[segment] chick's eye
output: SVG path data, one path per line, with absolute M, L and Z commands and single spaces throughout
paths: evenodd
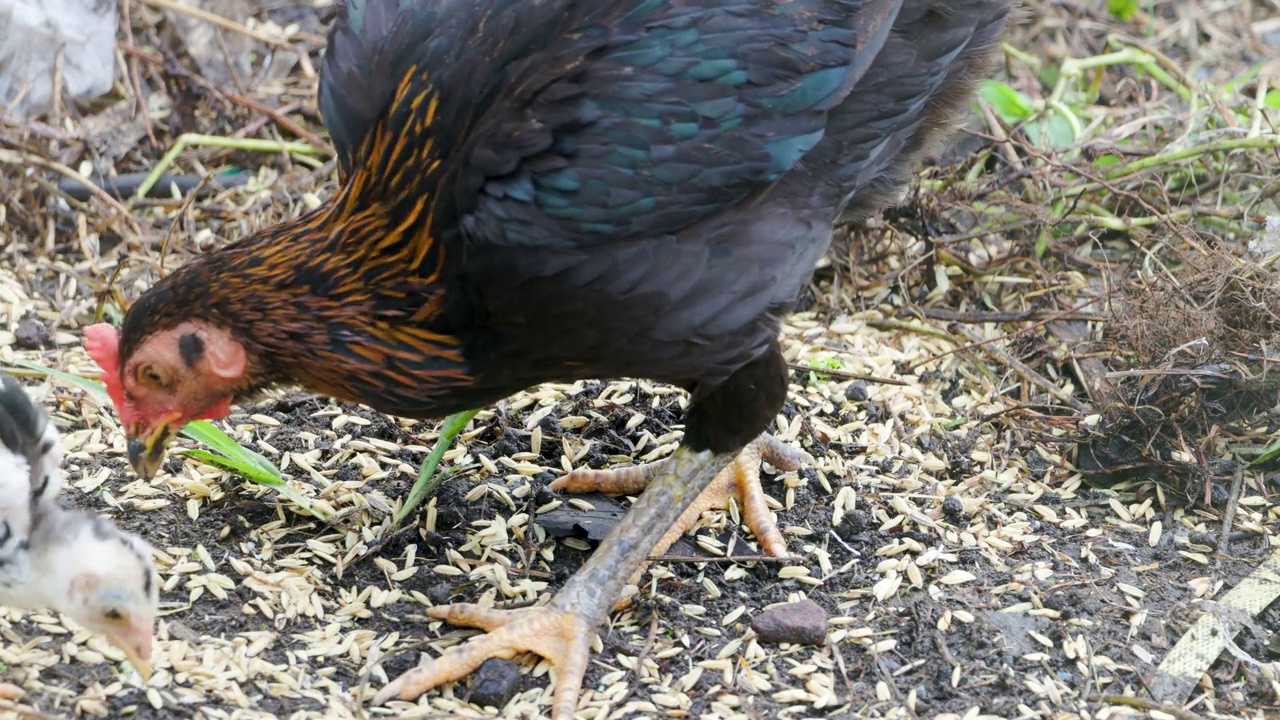
M 107 620 L 112 621 L 118 621 L 123 619 L 123 614 L 117 609 L 112 608 L 107 610 L 103 613 L 103 617 Z

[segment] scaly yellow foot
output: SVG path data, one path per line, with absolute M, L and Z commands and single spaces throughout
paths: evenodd
M 487 629 L 488 634 L 477 636 L 397 678 L 375 696 L 374 703 L 381 704 L 393 699 L 413 700 L 432 687 L 462 678 L 490 657 L 510 658 L 521 652 L 535 652 L 553 663 L 555 680 L 552 720 L 572 720 L 596 631 L 621 596 L 626 583 L 671 526 L 734 459 L 730 453 L 696 452 L 682 446 L 667 462 L 662 473 L 652 473 L 650 483 L 621 522 L 617 524 L 583 566 L 544 607 L 505 611 L 464 604 L 430 608 L 428 614 L 451 623 Z
M 813 458 L 802 449 L 783 443 L 766 432 L 747 446 L 717 476 L 662 537 L 650 554 L 655 556 L 662 554 L 683 534 L 688 531 L 706 510 L 727 508 L 730 498 L 736 497 L 745 523 L 753 532 L 765 553 L 775 557 L 786 557 L 788 553 L 785 542 L 777 527 L 775 514 L 768 509 L 760 478 L 760 462 L 765 461 L 782 471 L 791 471 L 813 462 Z M 549 488 L 574 493 L 597 492 L 608 494 L 633 494 L 644 490 L 652 478 L 668 471 L 669 459 L 652 463 L 610 470 L 577 469 L 551 483 Z M 639 567 L 630 579 L 630 590 L 619 602 L 619 608 L 627 603 L 648 563 Z
M 573 717 L 590 653 L 590 644 L 595 635 L 594 625 L 571 610 L 562 611 L 550 606 L 512 610 L 500 610 L 472 604 L 455 604 L 429 608 L 427 615 L 454 625 L 484 629 L 487 634 L 472 638 L 435 659 L 406 672 L 382 689 L 374 698 L 374 704 L 382 704 L 394 698 L 411 701 L 433 687 L 463 678 L 491 658 L 511 659 L 519 653 L 532 652 L 550 661 L 555 669 L 556 684 L 553 702 L 553 717 Z

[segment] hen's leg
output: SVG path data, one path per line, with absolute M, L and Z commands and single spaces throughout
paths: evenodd
M 744 448 L 732 462 L 721 471 L 707 488 L 672 526 L 651 551 L 651 556 L 660 555 L 693 526 L 706 510 L 727 508 L 730 498 L 736 498 L 741 509 L 744 523 L 752 530 L 764 552 L 775 557 L 788 556 L 785 542 L 776 525 L 776 516 L 768 508 L 760 477 L 760 465 L 763 460 L 781 471 L 791 471 L 813 462 L 813 458 L 802 449 L 784 443 L 765 432 Z M 552 482 L 550 488 L 573 493 L 598 492 L 609 494 L 637 493 L 643 490 L 654 477 L 666 471 L 668 459 L 652 463 L 611 470 L 576 470 Z M 636 585 L 647 566 L 647 562 L 639 567 L 630 579 L 631 585 Z
M 720 385 L 695 391 L 687 418 L 685 441 L 661 471 L 654 475 L 623 521 L 616 525 L 587 562 L 544 607 L 505 611 L 464 604 L 429 609 L 429 615 L 457 624 L 479 627 L 489 631 L 398 677 L 376 695 L 373 702 L 382 703 L 394 698 L 411 701 L 433 686 L 460 679 L 491 657 L 510 658 L 521 652 L 536 652 L 555 666 L 552 720 L 572 720 L 595 633 L 620 597 L 629 579 L 671 527 L 698 498 L 717 475 L 762 431 L 782 406 L 786 391 L 786 365 L 776 344 L 765 355 L 737 372 Z
M 509 659 L 522 652 L 534 652 L 554 664 L 556 682 L 552 716 L 556 720 L 570 720 L 573 716 L 595 633 L 621 595 L 635 569 L 642 564 L 665 532 L 711 481 L 735 456 L 731 453 L 694 452 L 682 447 L 671 460 L 668 472 L 655 477 L 622 521 L 614 528 L 586 563 L 545 606 L 508 611 L 468 604 L 457 604 L 430 608 L 427 615 L 460 625 L 480 628 L 489 631 L 445 652 L 442 656 L 401 675 L 378 693 L 373 702 L 378 705 L 394 698 L 413 700 L 432 687 L 463 678 L 492 656 Z

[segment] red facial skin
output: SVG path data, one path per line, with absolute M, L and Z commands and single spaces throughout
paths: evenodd
M 160 427 L 171 428 L 171 434 L 190 420 L 223 418 L 229 414 L 235 391 L 243 379 L 246 362 L 244 348 L 224 331 L 202 322 L 189 321 L 147 337 L 122 369 L 119 356 L 119 332 L 113 326 L 103 323 L 84 328 L 86 350 L 103 371 L 101 377 L 130 439 L 154 440 Z M 179 337 L 194 333 L 203 340 L 204 351 L 194 365 L 188 365 L 179 352 Z

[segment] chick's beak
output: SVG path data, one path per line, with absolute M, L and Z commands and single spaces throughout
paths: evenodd
M 128 460 L 138 476 L 144 480 L 150 480 L 158 470 L 163 461 L 167 444 L 181 426 L 179 418 L 175 415 L 158 422 L 146 437 L 140 437 L 132 434 L 127 443 Z
M 119 626 L 111 629 L 105 633 L 108 640 L 123 652 L 127 659 L 145 680 L 149 680 L 152 674 L 151 658 L 152 654 L 153 634 L 150 625 L 138 625 L 130 623 L 123 623 Z

